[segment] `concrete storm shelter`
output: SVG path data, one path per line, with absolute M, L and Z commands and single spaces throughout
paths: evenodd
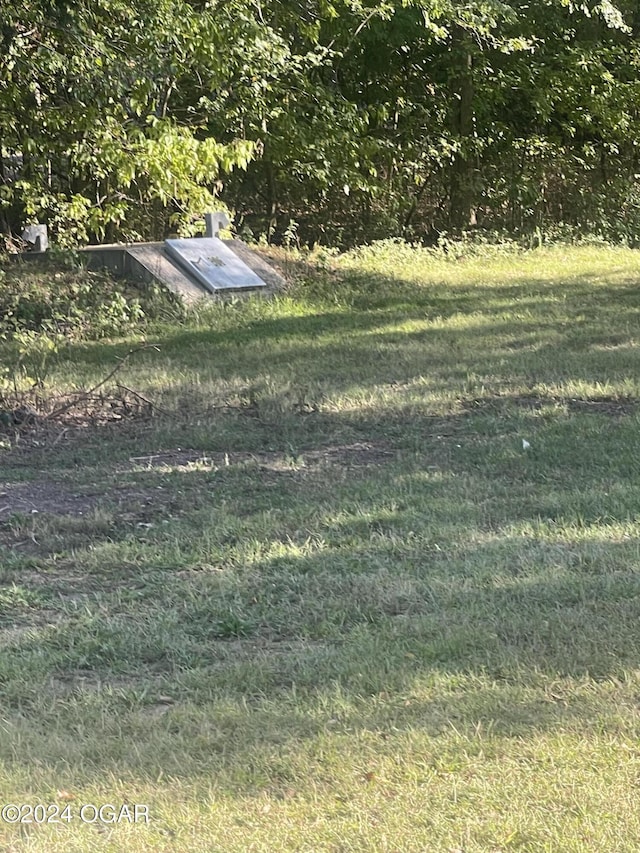
M 284 285 L 282 277 L 240 240 L 222 240 L 217 234 L 230 224 L 225 213 L 213 213 L 205 215 L 206 233 L 205 237 L 169 239 L 161 243 L 120 244 L 89 246 L 80 251 L 87 254 L 90 268 L 105 268 L 116 274 L 144 281 L 158 281 L 189 303 L 205 297 L 215 297 L 230 293 L 260 292 L 269 295 Z

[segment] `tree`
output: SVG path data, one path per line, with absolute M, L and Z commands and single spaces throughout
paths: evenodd
M 526 0 L 382 0 L 228 0 L 92 0 L 81 7 L 61 0 L 17 0 L 17 5 L 0 10 L 0 201 L 4 231 L 17 230 L 29 218 L 45 219 L 61 240 L 160 237 L 173 228 L 188 232 L 218 195 L 236 212 L 236 221 L 277 239 L 297 228 L 302 240 L 349 243 L 397 234 L 426 239 L 441 232 L 478 226 L 523 231 L 558 223 L 597 229 L 615 237 L 640 230 L 640 194 L 636 190 L 638 121 L 639 14 L 630 0 L 620 10 L 607 0 L 547 0 L 533 5 Z
M 0 30 L 3 39 L 0 63 L 0 118 L 2 169 L 0 192 L 6 229 L 31 218 L 43 219 L 64 239 L 154 236 L 171 227 L 186 228 L 212 204 L 222 175 L 236 167 L 245 167 L 254 152 L 254 144 L 240 137 L 217 142 L 207 131 L 207 113 L 199 101 L 221 87 L 227 72 L 218 47 L 228 39 L 258 40 L 258 29 L 241 13 L 244 4 L 226 4 L 222 15 L 207 7 L 176 0 L 122 2 L 118 0 L 95 0 L 83 6 L 41 0 L 0 11 Z

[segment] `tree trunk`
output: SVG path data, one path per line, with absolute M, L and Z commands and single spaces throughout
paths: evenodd
M 453 101 L 451 117 L 451 130 L 460 147 L 454 156 L 450 176 L 450 226 L 455 229 L 463 229 L 476 224 L 474 204 L 474 165 L 469 151 L 474 129 L 474 102 L 473 59 L 468 36 L 462 28 L 456 27 L 452 34 L 452 56 L 456 62 L 457 72 L 451 82 Z
M 277 213 L 278 209 L 277 188 L 275 172 L 273 164 L 270 160 L 266 160 L 265 164 L 267 180 L 268 204 L 268 218 L 267 241 L 270 243 L 277 226 Z

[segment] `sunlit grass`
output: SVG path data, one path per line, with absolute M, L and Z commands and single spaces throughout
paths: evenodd
M 68 804 L 76 816 L 82 803 L 149 803 L 151 824 L 15 826 L 0 822 L 0 850 L 33 851 L 390 851 L 638 851 L 640 822 L 634 800 L 639 766 L 640 530 L 638 257 L 633 250 L 553 247 L 527 254 L 486 249 L 484 255 L 462 258 L 387 243 L 335 259 L 326 270 L 294 258 L 298 277 L 285 296 L 209 307 L 189 318 L 147 329 L 146 341 L 159 347 L 134 356 L 118 378 L 156 403 L 155 417 L 51 437 L 0 453 L 0 704 L 0 801 Z M 50 391 L 95 383 L 141 339 L 77 344 L 52 364 Z

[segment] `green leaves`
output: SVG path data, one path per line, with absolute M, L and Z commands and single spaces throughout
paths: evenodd
M 0 58 L 0 157 L 14 164 L 11 170 L 1 169 L 0 204 L 16 232 L 30 219 L 44 219 L 59 242 L 69 245 L 76 240 L 162 236 L 168 226 L 186 226 L 212 206 L 223 176 L 236 167 L 245 168 L 255 149 L 254 143 L 227 133 L 223 142 L 212 136 L 207 116 L 200 108 L 203 96 L 214 94 L 228 76 L 229 64 L 222 45 L 244 40 L 243 62 L 267 51 L 265 38 L 260 45 L 258 35 L 263 31 L 247 13 L 247 4 L 234 2 L 206 12 L 183 0 L 121 2 L 117 0 L 94 0 L 86 5 L 54 10 L 42 0 L 26 11 L 20 7 L 0 11 L 0 33 L 5 33 L 6 51 Z M 269 46 L 269 58 L 277 56 L 278 47 Z
M 629 2 L 623 10 L 608 0 L 547 0 L 534 4 L 518 0 L 383 0 L 309 0 L 303 4 L 277 0 L 92 0 L 82 5 L 20 0 L 0 12 L 0 215 L 3 229 L 18 232 L 29 218 L 45 220 L 58 243 L 163 237 L 170 229 L 189 234 L 218 196 L 256 231 L 282 238 L 290 220 L 298 222 L 300 240 L 355 241 L 401 234 L 416 238 L 474 219 L 491 227 L 539 228 L 545 218 L 581 220 L 590 191 L 599 192 L 608 216 L 616 217 L 629 195 L 629 175 L 637 173 L 636 138 L 640 138 L 638 46 L 629 35 L 638 13 Z

